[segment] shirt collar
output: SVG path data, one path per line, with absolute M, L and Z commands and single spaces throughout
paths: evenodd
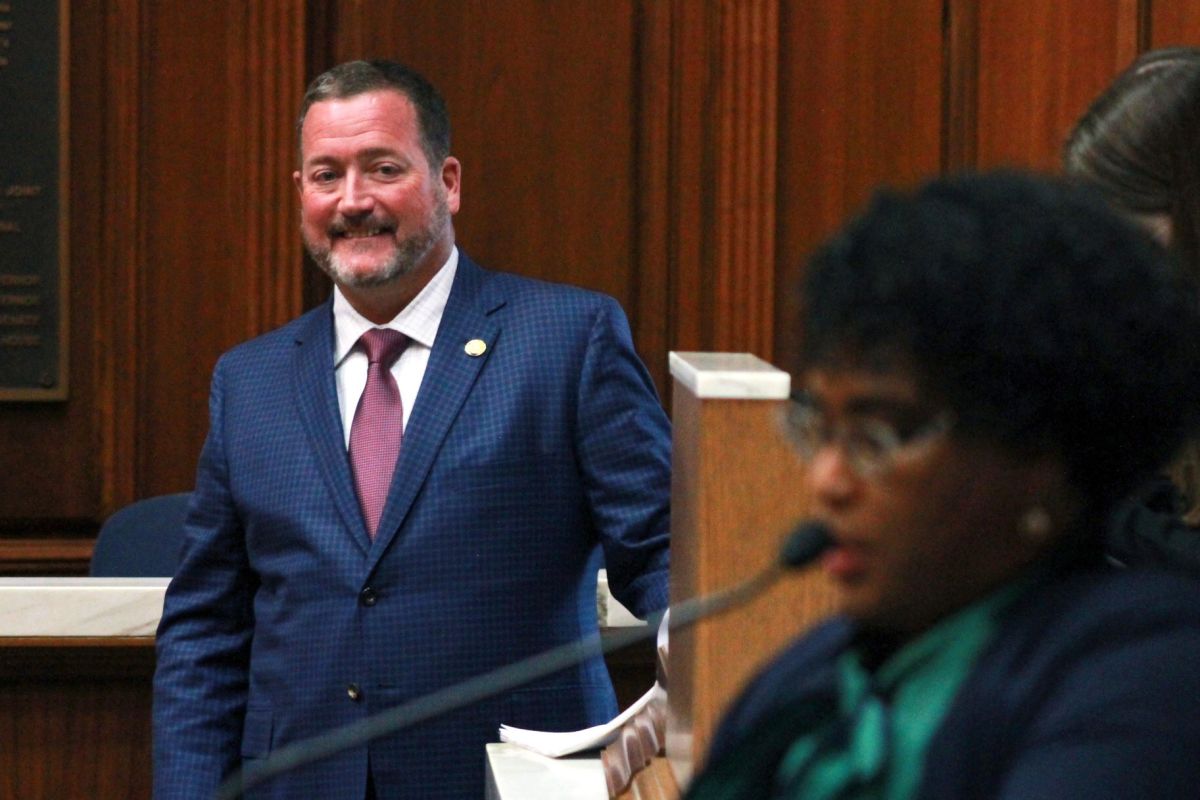
M 460 252 L 455 245 L 444 264 L 407 306 L 403 309 L 389 322 L 381 326 L 375 324 L 355 310 L 335 283 L 333 293 L 333 311 L 335 330 L 335 347 L 334 360 L 335 368 L 341 364 L 364 332 L 370 328 L 381 327 L 397 330 L 409 337 L 411 343 L 432 348 L 455 276 Z

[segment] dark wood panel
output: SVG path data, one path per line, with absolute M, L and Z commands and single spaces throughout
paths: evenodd
M 70 536 L 55 535 L 61 531 L 44 532 L 47 522 L 42 521 L 31 530 L 22 531 L 20 524 L 9 522 L 13 530 L 6 536 L 0 538 L 0 575 L 55 576 L 78 576 L 87 574 L 94 545 L 89 531 Z M 64 521 L 52 520 L 49 524 L 74 532 L 81 526 Z
M 672 75 L 672 14 L 668 3 L 641 2 L 637 10 L 636 117 L 638 126 L 635 171 L 635 217 L 633 266 L 636 282 L 636 295 L 630 298 L 630 323 L 639 351 L 647 362 L 666 408 L 670 408 L 668 372 L 666 354 L 676 343 L 674 324 L 679 306 L 669 284 L 677 249 L 672 221 L 675 217 L 675 194 L 670 190 L 677 171 L 671 162 L 674 102 Z
M 670 35 L 670 11 L 661 5 L 613 2 L 522 0 L 501 4 L 435 1 L 368 0 L 336 3 L 334 60 L 387 57 L 409 64 L 427 75 L 445 94 L 452 118 L 453 151 L 463 164 L 463 208 L 454 221 L 461 247 L 489 267 L 593 288 L 616 297 L 628 313 L 638 347 L 660 389 L 666 386 L 666 351 L 670 347 L 667 269 L 663 244 L 645 225 L 639 211 L 654 215 L 634 187 L 661 192 L 665 175 L 641 170 L 666 167 L 662 161 L 647 164 L 643 124 L 655 130 L 650 147 L 662 146 L 667 111 L 640 80 L 645 36 Z M 670 81 L 661 72 L 652 79 Z
M 153 640 L 86 640 L 76 645 L 63 640 L 0 640 L 0 725 L 0 798 L 86 798 L 98 800 L 132 800 L 151 797 L 150 681 L 153 673 Z
M 1148 46 L 1154 48 L 1182 45 L 1196 46 L 1200 45 L 1200 5 L 1194 0 L 1147 0 L 1150 4 Z
M 300 269 L 295 194 L 291 187 L 294 148 L 291 124 L 301 91 L 302 15 L 235 1 L 197 4 L 146 4 L 143 9 L 145 38 L 139 164 L 144 250 L 137 286 L 138 419 L 137 488 L 142 495 L 186 490 L 192 485 L 196 460 L 207 426 L 207 399 L 210 373 L 220 353 L 237 343 L 276 326 L 300 311 Z
M 772 358 L 774 333 L 777 147 L 780 5 L 779 0 L 751 0 L 741 3 L 643 3 L 640 9 L 638 71 L 640 91 L 638 195 L 639 199 L 638 275 L 647 303 L 638 327 L 662 352 L 668 349 L 746 351 Z
M 78 444 L 77 455 L 96 460 L 101 474 L 100 517 L 137 497 L 136 476 L 137 404 L 136 395 L 139 354 L 136 349 L 137 274 L 142 263 L 141 213 L 138 174 L 141 74 L 141 17 L 139 0 L 118 0 L 106 6 L 99 44 L 103 54 L 103 82 L 93 100 L 104 110 L 97 127 L 103 173 L 94 189 L 102 219 L 96 250 L 97 271 L 95 295 L 91 303 L 95 312 L 94 350 L 96 377 L 93 390 L 97 408 L 96 435 L 86 448 Z
M 793 325 L 798 313 L 793 292 L 803 261 L 815 246 L 863 204 L 879 184 L 907 185 L 939 173 L 942 154 L 943 63 L 942 8 L 941 0 L 898 0 L 884 4 L 848 3 L 783 4 L 781 20 L 779 83 L 777 290 L 777 362 L 790 364 L 796 347 Z
M 86 798 L 90 800 L 134 800 L 151 797 L 151 701 L 155 657 L 152 638 L 0 638 L 0 744 L 0 798 Z M 654 655 L 652 643 L 645 642 L 608 654 L 606 661 L 623 707 L 646 691 L 654 682 Z
M 655 21 L 642 42 L 642 86 L 653 87 L 652 103 L 644 103 L 640 123 L 643 158 L 661 164 L 661 171 L 646 171 L 645 177 L 657 176 L 660 182 L 647 188 L 653 193 L 646 198 L 664 203 L 660 209 L 646 209 L 661 226 L 658 242 L 648 230 L 645 241 L 648 249 L 640 264 L 642 280 L 649 284 L 660 274 L 667 288 L 666 349 L 697 350 L 708 348 L 705 321 L 711 317 L 711 290 L 714 232 L 711 224 L 713 200 L 711 188 L 712 160 L 710 141 L 715 73 L 720 67 L 714 60 L 713 38 L 714 16 L 708 3 L 676 2 L 669 4 L 644 3 L 644 16 Z M 662 272 L 655 272 L 649 248 L 661 245 Z
M 769 359 L 773 357 L 775 273 L 772 264 L 775 249 L 776 171 L 776 116 L 778 93 L 779 5 L 778 0 L 745 0 L 741 3 L 719 4 L 716 35 L 714 105 L 709 115 L 711 175 L 702 176 L 703 184 L 711 185 L 713 246 L 710 313 L 703 322 L 709 330 L 708 349 L 750 353 Z
M 981 5 L 979 12 L 978 142 L 977 149 L 979 166 L 1018 166 L 1057 172 L 1062 143 L 1071 127 L 1093 97 L 1105 87 L 1113 75 L 1136 55 L 1139 40 L 1138 5 L 1134 0 L 997 0 Z
M 627 305 L 634 295 L 631 257 L 633 158 L 634 148 L 633 9 L 630 3 L 556 2 L 517 0 L 500 4 L 438 1 L 366 0 L 339 4 L 337 60 L 380 56 L 402 61 L 425 73 L 444 93 L 452 115 L 453 151 L 463 164 L 463 208 L 455 222 L 461 246 L 486 265 L 539 277 L 581 284 L 610 293 Z

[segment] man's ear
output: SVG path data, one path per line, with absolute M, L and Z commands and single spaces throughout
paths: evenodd
M 455 214 L 459 211 L 461 196 L 461 163 L 452 156 L 447 156 L 443 162 L 440 176 L 446 197 L 447 208 L 451 214 Z

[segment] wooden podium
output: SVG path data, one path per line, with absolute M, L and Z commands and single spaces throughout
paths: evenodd
M 148 800 L 151 796 L 151 718 L 152 682 L 155 666 L 154 636 L 162 610 L 167 579 L 71 578 L 0 578 L 0 800 L 76 800 Z M 626 704 L 642 694 L 654 680 L 654 655 L 650 646 L 639 646 L 612 654 L 606 659 L 619 695 Z M 598 622 L 604 632 L 638 623 L 609 593 L 606 579 L 598 582 Z M 604 794 L 604 780 L 597 764 L 598 792 Z
M 151 797 L 150 686 L 154 670 L 154 631 L 160 615 L 167 579 L 0 578 L 0 798 L 87 798 L 91 800 L 140 800 Z
M 777 558 L 783 538 L 808 512 L 811 503 L 797 458 L 781 434 L 779 416 L 790 390 L 790 376 L 750 354 L 670 353 L 670 370 L 674 379 L 673 426 L 671 604 L 732 585 L 754 574 Z M 787 576 L 750 604 L 670 636 L 668 664 L 668 704 L 667 757 L 678 784 L 685 785 L 702 760 L 722 712 L 747 681 L 773 654 L 833 609 L 833 588 L 821 574 L 814 572 Z

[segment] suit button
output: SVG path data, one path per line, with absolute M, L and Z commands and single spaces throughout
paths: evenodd
M 360 593 L 360 601 L 362 605 L 367 607 L 374 606 L 378 599 L 377 591 L 370 587 L 365 587 Z
M 352 683 L 347 686 L 346 692 L 349 699 L 356 702 L 361 699 L 361 691 L 358 685 L 354 683 Z

